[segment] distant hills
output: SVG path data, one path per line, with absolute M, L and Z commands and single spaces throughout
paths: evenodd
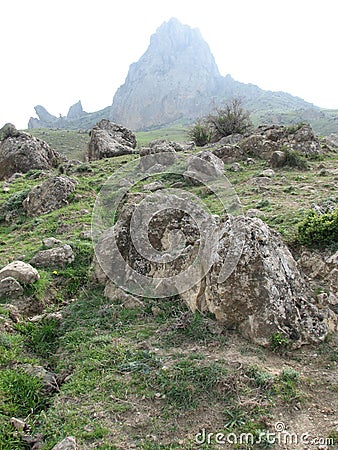
M 102 118 L 107 118 L 134 130 L 149 130 L 176 124 L 190 124 L 197 118 L 207 114 L 217 106 L 235 97 L 242 99 L 243 106 L 251 111 L 253 121 L 257 124 L 268 123 L 284 124 L 300 122 L 309 122 L 317 133 L 326 134 L 338 131 L 338 110 L 324 110 L 302 99 L 283 92 L 266 91 L 253 84 L 246 84 L 235 80 L 229 75 L 223 77 L 219 72 L 217 65 L 208 45 L 198 30 L 182 24 L 177 19 L 173 18 L 163 23 L 151 37 L 149 46 L 138 62 L 131 64 L 125 82 L 115 93 L 112 105 L 97 112 L 88 113 L 84 111 L 80 101 L 70 107 L 67 116 L 54 117 L 41 105 L 35 107 L 38 118 L 30 118 L 28 128 L 48 128 L 89 129 Z

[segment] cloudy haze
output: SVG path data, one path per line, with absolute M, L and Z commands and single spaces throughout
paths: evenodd
M 209 0 L 205 2 L 176 0 L 165 1 L 151 0 L 118 2 L 111 0 L 80 1 L 72 0 L 11 0 L 2 3 L 0 34 L 2 47 L 1 52 L 1 85 L 0 126 L 7 122 L 12 122 L 19 128 L 26 128 L 30 116 L 35 116 L 34 106 L 38 104 L 45 106 L 50 113 L 66 115 L 70 106 L 80 99 L 86 112 L 99 110 L 111 104 L 115 91 L 124 81 L 131 63 L 137 61 L 147 48 L 151 36 L 162 23 L 173 17 L 194 28 L 199 28 L 204 38 L 208 43 L 222 75 L 231 74 L 234 79 L 247 83 L 253 83 L 264 89 L 285 91 L 325 108 L 338 108 L 337 69 L 337 23 L 338 4 L 336 0 L 309 1 L 301 0 Z

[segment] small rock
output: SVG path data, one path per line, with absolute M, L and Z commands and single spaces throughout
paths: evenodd
M 25 209 L 28 216 L 35 216 L 53 211 L 62 207 L 68 204 L 67 200 L 69 196 L 75 189 L 75 182 L 66 176 L 56 176 L 48 179 L 31 189 L 27 197 L 23 203 L 23 208 Z
M 10 421 L 12 425 L 15 429 L 19 431 L 23 431 L 27 426 L 26 422 L 20 419 L 18 419 L 14 417 L 12 417 Z
M 65 246 L 52 248 L 47 250 L 43 250 L 39 252 L 32 258 L 31 263 L 38 267 L 63 267 L 67 264 L 69 264 L 74 261 L 75 257 L 71 246 L 67 244 Z
M 271 178 L 276 176 L 276 174 L 274 170 L 272 169 L 267 169 L 260 173 L 262 174 L 258 175 L 261 177 L 266 177 Z
M 270 163 L 271 167 L 275 168 L 282 167 L 285 165 L 286 160 L 286 156 L 285 152 L 281 151 L 274 151 L 271 156 Z
M 19 282 L 15 279 L 12 277 L 7 277 L 0 280 L 0 298 L 6 298 L 21 297 L 23 294 L 23 289 Z
M 248 218 L 249 217 L 252 218 L 257 217 L 262 218 L 260 217 L 265 217 L 265 213 L 262 211 L 258 209 L 249 209 L 246 214 Z
M 19 260 L 17 260 L 9 264 L 0 270 L 0 280 L 3 280 L 4 278 L 11 277 L 21 283 L 26 284 L 31 284 L 38 280 L 40 277 L 37 270 L 29 264 Z
M 235 172 L 241 171 L 242 169 L 239 163 L 234 163 L 230 166 L 229 170 Z
M 153 192 L 164 188 L 164 186 L 162 182 L 158 181 L 154 181 L 154 182 L 147 184 L 143 186 L 143 190 L 145 191 L 147 190 Z
M 58 246 L 60 244 L 62 244 L 62 241 L 57 239 L 53 237 L 49 237 L 51 238 L 47 238 L 43 239 L 42 244 L 43 242 L 43 246 L 49 249 Z
M 75 437 L 68 437 L 64 439 L 59 443 L 52 448 L 52 450 L 77 450 L 77 446 Z

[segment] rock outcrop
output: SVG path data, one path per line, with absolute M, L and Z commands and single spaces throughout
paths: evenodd
M 44 141 L 34 137 L 27 133 L 19 131 L 12 125 L 6 124 L 0 131 L 0 136 L 4 139 L 0 141 L 0 180 L 11 177 L 14 173 L 25 173 L 33 169 L 51 169 L 56 167 L 66 158 L 55 151 Z
M 231 144 L 231 135 L 224 145 L 224 138 L 214 145 L 213 153 L 220 158 L 226 163 L 231 163 L 235 161 L 244 160 L 251 156 L 260 158 L 270 162 L 273 167 L 282 167 L 286 162 L 286 156 L 285 151 L 295 151 L 306 156 L 323 154 L 323 151 L 319 140 L 315 135 L 310 125 L 306 124 L 301 124 L 293 126 L 279 126 L 275 125 L 258 127 L 254 132 L 243 136 L 239 139 L 236 134 L 236 139 Z
M 327 308 L 318 309 L 306 282 L 295 261 L 279 234 L 272 231 L 261 219 L 238 216 L 233 218 L 229 216 L 221 221 L 213 216 L 202 217 L 204 234 L 211 241 L 216 226 L 218 239 L 210 246 L 208 256 L 201 258 L 189 276 L 183 280 L 183 284 L 171 285 L 173 278 L 190 267 L 197 256 L 197 248 L 201 243 L 201 236 L 195 222 L 182 211 L 170 206 L 164 211 L 158 213 L 148 224 L 147 233 L 148 241 L 157 252 L 168 251 L 171 255 L 176 254 L 172 247 L 178 244 L 177 257 L 170 259 L 165 263 L 158 263 L 156 258 L 148 257 L 142 246 L 142 256 L 137 250 L 134 244 L 141 241 L 143 221 L 135 225 L 139 236 L 136 242 L 131 237 L 132 217 L 136 207 L 135 200 L 141 201 L 142 197 L 131 200 L 121 213 L 115 226 L 105 232 L 95 247 L 96 256 L 94 266 L 94 272 L 97 280 L 104 283 L 110 283 L 110 274 L 114 273 L 113 280 L 127 280 L 137 284 L 138 274 L 158 280 L 158 287 L 162 282 L 165 292 L 176 292 L 192 310 L 212 313 L 224 329 L 236 330 L 251 341 L 267 346 L 272 335 L 282 333 L 295 347 L 310 342 L 321 342 L 332 327 L 332 311 Z M 227 279 L 219 281 L 223 268 L 227 264 L 229 251 L 238 257 Z M 203 272 L 209 263 L 210 266 L 195 284 L 189 285 L 191 278 Z M 117 269 L 117 251 L 127 264 L 126 268 L 122 265 Z M 233 234 L 233 230 L 241 230 L 242 247 L 239 237 Z M 173 205 L 179 205 L 183 198 L 171 199 Z M 116 239 L 117 246 L 112 254 L 112 242 Z M 179 231 L 180 235 L 175 242 L 174 237 Z M 121 271 L 115 279 L 116 269 Z
M 68 204 L 67 200 L 71 193 L 73 193 L 75 189 L 75 183 L 69 178 L 65 176 L 56 176 L 49 178 L 40 184 L 31 189 L 23 203 L 23 206 L 28 216 L 35 216 L 47 213 L 60 208 Z
M 91 161 L 134 153 L 135 153 L 136 143 L 136 138 L 133 132 L 123 126 L 113 123 L 106 119 L 103 119 L 93 127 L 90 132 L 90 142 L 88 146 L 88 160 Z

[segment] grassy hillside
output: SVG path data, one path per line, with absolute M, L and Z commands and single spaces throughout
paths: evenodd
M 0 307 L 0 449 L 5 450 L 31 449 L 24 434 L 43 441 L 42 450 L 49 450 L 65 436 L 75 435 L 80 449 L 140 449 L 147 450 L 240 448 L 245 449 L 278 449 L 284 447 L 269 443 L 265 436 L 260 444 L 233 444 L 226 446 L 215 443 L 215 435 L 203 444 L 203 428 L 208 433 L 251 433 L 256 439 L 262 431 L 276 432 L 275 424 L 282 423 L 293 433 L 307 433 L 335 446 L 338 442 L 337 422 L 338 362 L 337 338 L 332 338 L 315 347 L 310 346 L 291 351 L 279 336 L 271 336 L 271 348 L 265 349 L 249 343 L 234 333 L 224 333 L 206 316 L 190 313 L 185 305 L 175 299 L 144 299 L 139 308 L 124 306 L 121 300 L 111 302 L 104 297 L 102 287 L 92 283 L 91 266 L 93 251 L 90 237 L 91 213 L 97 195 L 107 178 L 136 156 L 129 155 L 76 166 L 69 175 L 78 183 L 68 205 L 56 211 L 34 218 L 25 216 L 21 204 L 26 191 L 46 178 L 46 173 L 33 171 L 13 181 L 6 190 L 0 189 L 1 212 L 12 212 L 12 221 L 6 222 L 0 216 L 0 266 L 16 259 L 27 261 L 42 248 L 42 238 L 55 237 L 73 246 L 76 260 L 64 268 L 49 267 L 39 271 L 41 278 L 35 285 L 25 287 L 27 302 L 25 315 L 19 316 L 3 301 Z M 284 239 L 293 244 L 299 222 L 313 203 L 337 202 L 337 172 L 338 154 L 329 154 L 320 160 L 308 160 L 309 169 L 304 171 L 295 168 L 277 169 L 273 182 L 266 189 L 253 184 L 251 180 L 266 168 L 266 162 L 259 160 L 235 173 L 226 164 L 226 175 L 236 190 L 245 211 L 251 208 L 259 209 L 270 226 L 282 233 Z M 29 130 L 72 158 L 82 153 L 88 135 L 71 131 Z M 27 370 L 28 366 L 42 366 L 57 375 L 57 387 L 47 391 L 38 377 Z M 183 130 L 176 128 L 163 134 L 143 133 L 138 135 L 141 144 L 156 137 L 179 140 Z M 213 212 L 218 213 L 218 202 L 203 187 L 186 187 L 203 199 Z M 17 432 L 9 420 L 14 416 L 27 422 L 25 432 Z

